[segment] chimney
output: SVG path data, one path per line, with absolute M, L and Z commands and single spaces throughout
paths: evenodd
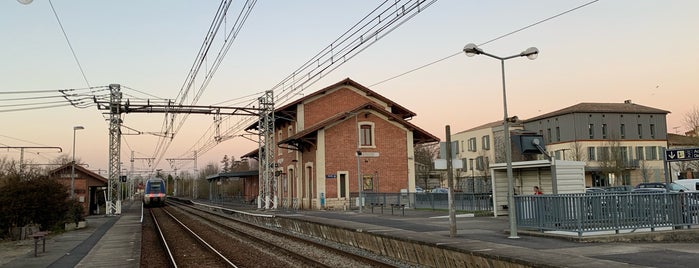
M 624 103 L 627 104 L 632 104 L 632 102 L 629 98 L 629 100 L 625 100 Z

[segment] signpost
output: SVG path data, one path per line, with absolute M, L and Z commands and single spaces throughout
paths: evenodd
M 666 150 L 666 161 L 670 162 L 679 161 L 690 161 L 699 160 L 699 148 L 686 148 L 684 149 Z

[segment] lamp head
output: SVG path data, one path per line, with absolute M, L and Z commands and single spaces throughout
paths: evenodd
M 468 43 L 463 49 L 464 53 L 468 56 L 471 57 L 482 53 L 482 50 L 472 43 Z
M 528 59 L 533 60 L 537 58 L 539 53 L 539 50 L 535 47 L 531 47 L 521 53 L 520 55 L 522 56 L 526 56 Z
M 74 126 L 73 129 L 76 130 L 82 130 L 85 128 L 82 126 Z

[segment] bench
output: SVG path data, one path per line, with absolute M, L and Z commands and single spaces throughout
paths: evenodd
M 405 204 L 390 204 L 391 206 L 391 212 L 393 216 L 394 209 L 400 209 L 402 210 L 402 214 L 403 216 L 405 215 L 404 210 L 405 212 Z
M 370 203 L 371 209 L 373 214 L 374 211 L 374 207 L 381 207 L 381 211 L 382 215 L 383 213 L 384 204 L 383 203 Z
M 33 233 L 32 236 L 34 239 L 35 248 L 34 252 L 35 257 L 37 257 L 38 245 L 39 240 L 43 241 L 42 242 L 42 252 L 45 252 L 45 236 L 50 232 L 44 231 Z

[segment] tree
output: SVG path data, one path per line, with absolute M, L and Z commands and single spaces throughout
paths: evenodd
M 414 153 L 414 157 L 416 165 L 416 180 L 422 181 L 422 187 L 425 188 L 427 187 L 431 171 L 434 171 L 434 162 L 439 152 L 439 143 L 430 143 L 428 144 L 419 144 L 415 146 Z
M 571 160 L 576 161 L 585 161 L 584 156 L 585 152 L 584 151 L 583 144 L 576 140 L 574 142 L 570 144 L 571 158 Z
M 685 112 L 684 119 L 685 127 L 689 129 L 690 131 L 694 131 L 694 136 L 696 137 L 699 133 L 697 133 L 699 129 L 699 110 L 695 105 L 692 110 L 686 113 Z
M 607 174 L 608 178 L 613 177 L 615 181 L 608 181 L 612 185 L 622 185 L 626 183 L 622 179 L 627 166 L 627 162 L 628 156 L 627 147 L 622 147 L 617 134 L 610 135 L 610 139 L 605 142 L 605 146 L 600 147 L 599 158 L 600 167 L 603 174 Z
M 74 222 L 82 217 L 82 206 L 68 199 L 69 195 L 67 187 L 56 180 L 48 178 L 44 176 L 40 177 L 36 176 L 20 178 L 19 174 L 13 174 L 0 179 L 4 182 L 0 187 L 0 229 L 2 236 L 11 234 L 10 229 L 16 227 L 22 227 L 31 223 L 35 223 L 39 224 L 42 230 L 50 230 L 62 227 L 65 222 Z
M 221 162 L 223 166 L 222 171 L 223 172 L 225 173 L 230 172 L 231 161 L 228 156 L 229 155 L 224 155 L 224 156 Z

